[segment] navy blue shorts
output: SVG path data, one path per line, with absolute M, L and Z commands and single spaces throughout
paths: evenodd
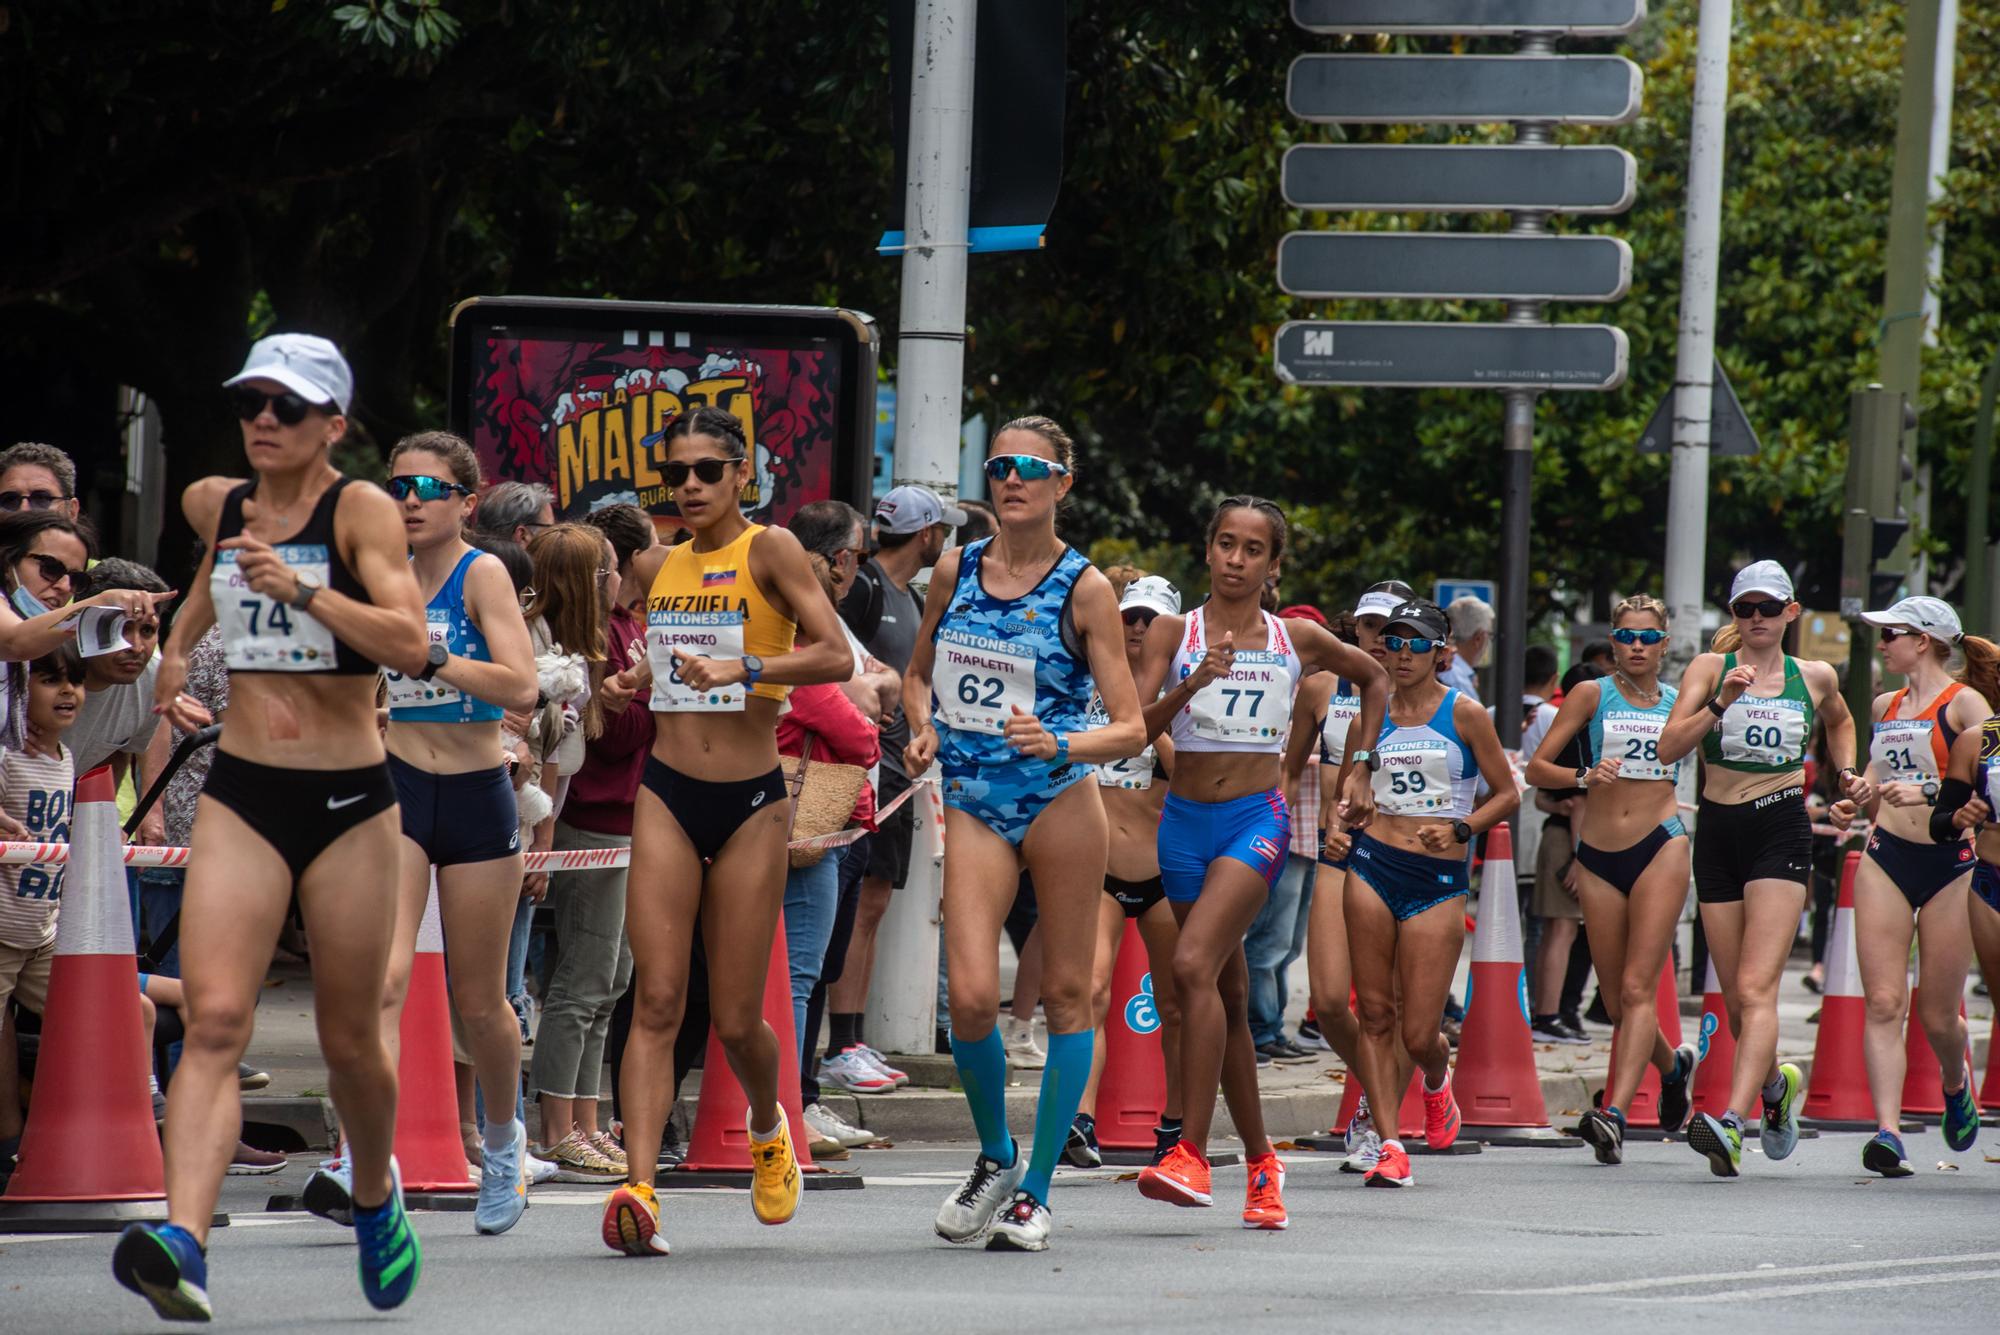
M 1291 830 L 1290 813 L 1281 790 L 1274 789 L 1223 802 L 1200 802 L 1169 793 L 1165 800 L 1157 843 L 1166 899 L 1187 904 L 1198 898 L 1212 862 L 1228 857 L 1248 865 L 1271 887 L 1288 861 Z
M 1348 867 L 1373 889 L 1400 923 L 1437 906 L 1470 893 L 1468 867 L 1465 859 L 1439 858 L 1398 849 L 1361 832 L 1355 832 Z
M 2000 912 L 2000 867 L 1980 861 L 1975 867 L 1972 884 L 1972 891 L 1996 912 Z
M 402 833 L 421 847 L 432 865 L 441 867 L 497 860 L 517 855 L 520 851 L 519 820 L 514 791 L 506 767 L 452 774 L 433 774 L 390 755 L 387 764 L 400 806 Z
M 1660 851 L 1672 839 L 1686 836 L 1687 831 L 1677 815 L 1656 827 L 1635 844 L 1621 850 L 1603 850 L 1579 841 L 1574 856 L 1584 868 L 1622 894 L 1629 897 L 1640 878 Z
M 1976 861 L 1973 844 L 1967 840 L 1948 844 L 1922 843 L 1906 839 L 1877 828 L 1870 835 L 1864 852 L 1901 891 L 1913 910 L 1919 910 L 1942 890 L 1974 868 Z

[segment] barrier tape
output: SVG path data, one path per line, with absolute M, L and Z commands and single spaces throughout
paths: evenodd
M 629 865 L 630 848 L 531 852 L 524 855 L 524 870 L 548 872 L 617 868 Z M 69 844 L 0 841 L 0 865 L 60 865 L 69 861 Z M 186 867 L 191 850 L 186 847 L 127 845 L 122 848 L 124 864 L 129 867 Z M 870 831 L 859 827 L 788 842 L 788 849 L 829 849 L 851 845 Z M 937 786 L 936 778 L 919 779 L 876 814 L 878 822 L 912 799 L 919 789 Z

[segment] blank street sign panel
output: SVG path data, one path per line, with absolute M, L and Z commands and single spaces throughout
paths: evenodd
M 1285 383 L 1352 386 L 1559 390 L 1612 390 L 1624 381 L 1627 363 L 1627 340 L 1623 330 L 1603 325 L 1537 325 L 1295 321 L 1281 325 L 1273 345 L 1276 374 Z
M 1575 35 L 1617 35 L 1634 29 L 1646 16 L 1645 0 L 1292 0 L 1292 17 L 1299 26 L 1318 33 L 1395 33 L 1494 34 L 1528 31 L 1560 32 Z
M 1412 123 L 1476 124 L 1523 120 L 1596 125 L 1622 125 L 1639 115 L 1643 85 L 1643 72 L 1629 60 L 1613 56 L 1511 56 L 1343 55 L 1308 54 L 1296 58 L 1289 72 L 1287 100 L 1291 114 L 1308 121 L 1351 123 Z
M 1615 238 L 1426 233 L 1294 232 L 1281 239 L 1276 268 L 1280 289 L 1295 296 L 1330 298 L 1438 298 L 1443 299 L 1612 301 L 1625 296 L 1630 284 L 1632 257 L 1629 244 Z
M 1620 213 L 1629 208 L 1636 195 L 1636 161 L 1626 150 L 1607 146 L 1453 145 L 1336 145 L 1298 144 L 1285 151 L 1281 172 L 1283 197 L 1292 207 L 1329 210 L 1433 211 L 1551 211 L 1581 213 Z

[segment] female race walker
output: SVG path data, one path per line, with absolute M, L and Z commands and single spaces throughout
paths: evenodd
M 170 1223 L 129 1226 L 114 1252 L 114 1275 L 168 1319 L 209 1320 L 204 1243 L 240 1124 L 237 1064 L 247 1045 L 264 974 L 295 891 L 311 942 L 316 1021 L 331 1094 L 348 1137 L 361 1285 L 372 1306 L 391 1309 L 407 1299 L 420 1272 L 419 1242 L 405 1218 L 391 1155 L 397 1096 L 397 1073 L 382 1035 L 382 997 L 396 914 L 396 880 L 355 870 L 395 868 L 400 858 L 397 805 L 375 713 L 377 664 L 410 674 L 423 670 L 428 646 L 422 600 L 409 566 L 402 516 L 385 493 L 339 474 L 327 456 L 344 432 L 353 379 L 339 351 L 323 338 L 287 334 L 260 340 L 231 386 L 253 481 L 207 478 L 188 489 L 183 508 L 208 549 L 191 596 L 173 628 L 158 672 L 155 708 L 177 727 L 192 731 L 206 716 L 180 695 L 190 649 L 211 625 L 219 625 L 231 679 L 231 704 L 197 811 L 183 899 L 180 950 L 186 1001 L 183 1054 L 170 1087 L 165 1139 Z
M 1845 798 L 1862 805 L 1870 795 L 1867 781 L 1852 770 L 1856 732 L 1832 666 L 1793 658 L 1782 651 L 1784 631 L 1799 614 L 1790 578 L 1779 563 L 1766 560 L 1747 565 L 1735 578 L 1729 603 L 1734 622 L 1718 632 L 1711 652 L 1699 655 L 1689 664 L 1656 751 L 1661 764 L 1674 764 L 1700 746 L 1704 765 L 1692 867 L 1703 925 L 1737 1045 L 1728 1111 L 1720 1118 L 1701 1113 L 1689 1126 L 1688 1139 L 1718 1177 L 1739 1175 L 1744 1110 L 1762 1093 L 1765 1119 L 1759 1148 L 1772 1161 L 1786 1158 L 1796 1146 L 1803 1075 L 1794 1064 L 1777 1065 L 1777 990 L 1807 898 L 1812 836 L 1804 801 L 1804 761 L 1818 713 Z
M 1099 1083 L 1103 1074 L 1113 979 L 1126 921 L 1135 921 L 1147 954 L 1153 1006 L 1161 1039 L 1166 1091 L 1161 1121 L 1155 1129 L 1155 1163 L 1179 1141 L 1182 1126 L 1179 1041 L 1180 1015 L 1172 978 L 1172 963 L 1179 929 L 1165 895 L 1158 859 L 1158 829 L 1174 757 L 1171 741 L 1158 739 L 1134 757 L 1098 766 L 1097 774 L 1109 832 L 1105 893 L 1098 906 L 1091 1003 L 1096 1034 L 1090 1078 L 1063 1152 L 1067 1162 L 1083 1168 L 1102 1164 L 1095 1127 Z M 1181 594 L 1169 581 L 1153 575 L 1134 578 L 1119 601 L 1127 664 L 1137 671 L 1147 630 L 1158 616 L 1179 614 Z M 1107 727 L 1110 721 L 1101 698 L 1092 698 L 1091 727 Z
M 1351 835 L 1344 909 L 1360 1024 L 1359 1074 L 1371 1107 L 1399 1110 L 1414 1065 L 1422 1071 L 1426 1143 L 1440 1150 L 1456 1141 L 1461 1119 L 1449 1078 L 1450 1047 L 1440 1025 L 1464 936 L 1463 900 L 1469 895 L 1468 859 L 1473 838 L 1508 819 L 1520 797 L 1491 718 L 1477 702 L 1438 680 L 1436 661 L 1450 634 L 1445 614 L 1430 601 L 1408 600 L 1388 614 L 1383 637 L 1393 689 L 1377 748 L 1366 755 L 1355 747 L 1356 730 L 1349 729 L 1348 761 L 1371 772 L 1377 818 Z M 1404 1188 L 1415 1180 L 1401 1140 L 1386 1135 L 1363 1185 Z M 1475 810 L 1474 789 L 1483 778 L 1490 795 Z
M 698 916 L 706 950 L 713 1029 L 746 1096 L 754 1214 L 764 1224 L 786 1223 L 797 1210 L 800 1182 L 786 1116 L 778 1101 L 779 1062 L 790 1061 L 761 1012 L 788 869 L 789 801 L 776 749 L 776 722 L 789 686 L 845 680 L 854 667 L 834 611 L 791 532 L 746 521 L 739 504 L 753 467 L 740 421 L 727 410 L 700 406 L 677 417 L 666 432 L 663 474 L 692 539 L 635 556 L 634 576 L 648 587 L 647 667 L 608 679 L 611 695 L 637 690 L 649 677 L 657 730 L 635 809 L 626 923 L 634 964 L 634 1014 L 622 1064 L 620 1094 L 629 1180 L 607 1199 L 601 1227 L 606 1246 L 632 1256 L 668 1255 L 653 1185 L 672 1083 L 674 1042 L 683 1016 L 693 930 Z M 794 651 L 795 632 L 802 628 L 812 643 Z
M 1934 842 L 1949 843 L 1971 836 L 1976 858 L 1968 905 L 1974 937 L 2000 935 L 2000 823 L 1996 823 L 1996 813 L 2000 813 L 2000 712 L 1960 733 L 1950 749 L 1949 762 L 1928 824 Z M 1961 646 L 1966 652 L 1969 676 L 1984 695 L 1989 689 L 2000 695 L 2000 651 L 1989 641 L 1968 636 Z
M 1657 1005 L 1660 978 L 1686 898 L 1690 855 L 1687 833 L 1677 813 L 1678 764 L 1659 760 L 1659 737 L 1678 694 L 1658 678 L 1669 635 L 1667 609 L 1659 599 L 1637 594 L 1612 609 L 1614 667 L 1611 676 L 1578 684 L 1567 697 L 1525 772 L 1526 783 L 1543 790 L 1586 789 L 1578 861 L 1581 902 L 1592 958 L 1617 1030 L 1617 1066 L 1610 1072 L 1602 1106 L 1584 1112 L 1580 1129 L 1601 1164 L 1621 1164 L 1626 1114 L 1649 1062 L 1660 1072 L 1659 1117 L 1662 1128 L 1678 1132 L 1687 1118 L 1697 1054 L 1692 1044 L 1669 1050 L 1661 1036 Z M 1558 759 L 1579 731 L 1587 734 L 1592 765 L 1569 767 Z
M 1877 798 L 1868 814 L 1874 822 L 1854 883 L 1854 930 L 1863 989 L 1867 999 L 1864 1057 L 1879 1130 L 1862 1150 L 1863 1167 L 1891 1178 L 1912 1174 L 1899 1134 L 1906 1066 L 1904 1023 L 1910 1004 L 1908 971 L 1912 933 L 1917 937 L 1921 984 L 1914 1014 L 1940 1061 L 1944 1098 L 1943 1134 L 1951 1150 L 1963 1152 L 1975 1142 L 1980 1120 L 1966 1063 L 1967 1027 L 1959 1009 L 1973 953 L 1966 899 L 1976 860 L 1973 849 L 1953 827 L 1933 839 L 1929 824 L 1956 738 L 1979 729 L 2000 696 L 2000 668 L 1990 642 L 1964 635 L 1958 615 L 1946 602 L 1917 595 L 1863 618 L 1880 627 L 1883 666 L 1907 684 L 1874 700 L 1870 774 Z M 1966 665 L 1965 681 L 1955 679 L 1948 666 L 1960 651 Z
M 1290 735 L 1295 690 L 1307 663 L 1360 683 L 1361 705 L 1349 732 L 1359 755 L 1374 745 L 1388 694 L 1383 670 L 1363 652 L 1310 620 L 1281 621 L 1263 609 L 1260 595 L 1277 574 L 1288 531 L 1277 505 L 1253 496 L 1224 499 L 1209 523 L 1206 546 L 1211 588 L 1208 602 L 1185 616 L 1160 616 L 1148 633 L 1138 684 L 1149 735 L 1169 730 L 1177 760 L 1159 829 L 1159 858 L 1165 893 L 1181 926 L 1173 974 L 1182 1014 L 1183 1137 L 1160 1164 L 1141 1171 L 1138 1189 L 1149 1198 L 1185 1206 L 1211 1206 L 1211 1171 L 1206 1153 L 1218 1081 L 1222 1081 L 1247 1161 L 1245 1228 L 1284 1229 L 1283 1171 L 1264 1133 L 1247 1011 L 1248 981 L 1242 941 L 1289 857 L 1290 819 L 1282 789 L 1282 751 Z M 1349 786 L 1347 816 L 1356 827 L 1367 822 L 1372 807 L 1364 776 Z
M 401 810 L 403 867 L 395 944 L 385 992 L 384 1034 L 396 1035 L 434 867 L 452 995 L 485 1100 L 483 1168 L 474 1222 L 478 1233 L 504 1233 L 526 1206 L 525 1127 L 512 1115 L 520 1080 L 520 1026 L 506 998 L 506 962 L 523 872 L 515 795 L 500 743 L 501 717 L 506 710 L 529 711 L 538 697 L 538 678 L 529 633 L 512 582 L 500 560 L 470 547 L 461 535 L 481 482 L 477 459 L 468 443 L 446 432 L 427 432 L 404 439 L 391 453 L 388 491 L 401 508 L 415 573 L 428 605 L 428 661 L 418 674 L 388 674 L 388 763 Z
M 941 556 L 902 694 L 912 736 L 905 755 L 912 780 L 939 761 L 945 814 L 944 909 L 953 1056 L 982 1146 L 972 1171 L 936 1213 L 935 1231 L 950 1242 L 971 1242 L 990 1231 L 989 1250 L 1046 1250 L 1050 1231 L 1049 1183 L 1092 1066 L 1091 988 L 1095 924 L 1105 887 L 1107 823 L 1092 765 L 1138 754 L 1145 740 L 1110 581 L 1055 533 L 1055 510 L 1072 485 L 1073 445 L 1058 423 L 1024 416 L 1000 429 L 986 464 L 999 533 Z M 1025 866 L 1037 891 L 1044 952 L 1041 994 L 1050 1029 L 1031 1150 L 1024 1158 L 1006 1123 L 1006 1049 L 999 1030 L 998 940 Z M 1110 722 L 1087 726 L 1094 679 Z

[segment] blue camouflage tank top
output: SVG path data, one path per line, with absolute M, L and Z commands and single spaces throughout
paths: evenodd
M 429 682 L 388 670 L 386 674 L 391 721 L 406 722 L 436 722 L 461 723 L 498 721 L 504 716 L 503 708 L 467 695 L 435 676 Z M 477 548 L 466 553 L 427 605 L 426 612 L 430 642 L 443 645 L 452 655 L 477 661 L 490 661 L 490 650 L 481 632 L 473 623 L 465 607 L 464 582 L 469 567 L 483 554 Z

